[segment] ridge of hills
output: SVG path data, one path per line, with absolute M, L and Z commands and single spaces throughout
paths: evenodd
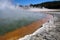
M 60 9 L 60 1 L 52 1 L 48 2 L 44 2 L 39 4 L 30 4 L 30 7 L 42 8 L 42 7 L 50 9 Z

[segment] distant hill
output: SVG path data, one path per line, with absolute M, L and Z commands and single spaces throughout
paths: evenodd
M 35 5 L 31 4 L 30 7 L 36 7 L 40 8 L 44 7 L 50 9 L 60 9 L 60 1 L 53 1 L 49 2 L 46 2 L 38 4 L 33 4 Z

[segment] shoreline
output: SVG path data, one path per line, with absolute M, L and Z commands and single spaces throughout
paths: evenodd
M 41 35 L 38 33 L 42 33 L 40 32 L 44 31 L 45 24 L 48 23 L 49 24 L 51 20 L 52 21 L 53 16 L 48 14 L 48 16 L 52 17 L 49 19 L 49 21 L 47 21 L 43 24 L 41 28 L 39 28 L 34 32 L 31 34 L 25 36 L 21 38 L 18 39 L 21 40 L 35 40 L 31 38 L 35 38 L 36 35 L 37 36 Z M 38 37 L 37 37 L 36 38 L 40 38 Z M 39 40 L 40 40 L 41 39 L 39 39 Z
M 26 36 L 18 40 L 60 40 L 60 21 L 59 17 L 60 19 L 60 14 L 56 14 L 58 13 L 54 14 L 54 11 L 53 14 L 50 15 L 53 15 L 53 19 L 52 17 L 51 20 L 48 22 L 44 23 L 42 27 L 38 29 L 32 34 Z M 51 13 L 46 13 L 49 14 Z M 54 17 L 54 15 L 55 15 L 55 16 Z
M 13 39 L 14 40 L 22 37 L 28 34 L 31 34 L 32 33 L 39 28 L 40 28 L 41 25 L 48 21 L 49 21 L 49 19 L 53 16 L 49 15 L 48 16 L 44 18 L 32 23 L 32 24 L 25 26 L 27 27 L 23 27 L 20 29 L 18 29 L 14 31 L 8 33 L 1 37 L 1 40 L 6 40 Z M 33 28 L 34 28 L 34 29 L 33 30 Z

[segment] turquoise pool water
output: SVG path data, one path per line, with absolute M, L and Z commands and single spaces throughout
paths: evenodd
M 43 18 L 47 16 L 48 15 L 43 13 L 37 12 L 30 12 L 18 10 L 10 10 L 4 11 L 6 10 L 0 10 L 0 35 L 2 35 L 6 33 L 14 30 L 18 28 L 22 28 L 20 27 L 31 24 L 33 22 Z

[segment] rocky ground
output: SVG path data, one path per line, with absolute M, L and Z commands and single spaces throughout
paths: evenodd
M 43 27 L 40 28 L 32 34 L 26 36 L 18 40 L 60 40 L 60 14 L 54 13 L 56 14 L 52 13 L 51 15 L 53 15 L 53 19 L 52 17 L 51 20 L 50 19 L 48 23 L 47 21 L 44 25 L 43 23 Z

